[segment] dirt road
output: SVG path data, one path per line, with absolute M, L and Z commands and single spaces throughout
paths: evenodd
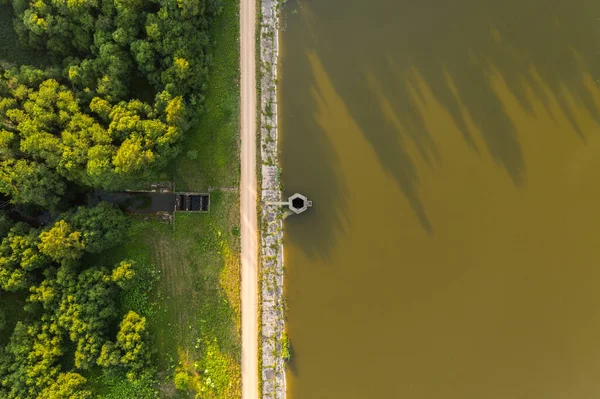
M 258 399 L 258 323 L 257 293 L 258 287 L 257 276 L 258 238 L 256 201 L 257 191 L 256 164 L 256 95 L 255 56 L 256 0 L 241 0 L 240 11 L 241 97 L 241 180 L 240 184 L 241 238 L 241 286 L 242 340 L 242 399 Z

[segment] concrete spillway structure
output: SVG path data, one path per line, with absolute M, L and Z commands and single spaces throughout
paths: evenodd
M 312 207 L 312 201 L 309 201 L 306 196 L 302 195 L 298 193 L 294 193 L 290 198 L 289 196 L 288 201 L 272 202 L 267 202 L 268 205 L 284 206 L 288 206 L 291 211 L 297 214 L 299 214 L 305 211 L 310 207 Z

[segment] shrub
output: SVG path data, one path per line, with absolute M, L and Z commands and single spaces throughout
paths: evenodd
M 290 343 L 286 332 L 283 332 L 281 341 L 282 351 L 282 357 L 285 361 L 289 361 L 291 357 Z
M 188 374 L 184 371 L 180 371 L 175 374 L 174 381 L 175 386 L 177 390 L 183 391 L 187 391 L 189 387 L 189 385 L 190 379 Z

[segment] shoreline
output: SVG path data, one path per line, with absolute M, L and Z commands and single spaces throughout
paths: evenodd
M 283 288 L 284 270 L 283 247 L 283 213 L 280 207 L 264 206 L 266 201 L 280 201 L 282 196 L 278 155 L 277 71 L 279 44 L 279 0 L 260 0 L 259 22 L 260 26 L 259 50 L 260 108 L 260 171 L 261 175 L 260 218 L 260 239 L 261 295 L 260 299 L 261 309 L 260 365 L 261 395 L 262 399 L 284 399 L 286 395 L 286 382 L 283 340 L 285 335 L 285 312 Z

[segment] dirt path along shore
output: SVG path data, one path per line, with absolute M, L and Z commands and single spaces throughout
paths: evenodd
M 255 0 L 241 0 L 240 9 L 241 99 L 241 172 L 240 192 L 241 232 L 241 286 L 242 340 L 242 399 L 258 399 L 258 312 L 257 303 L 258 299 L 257 262 L 258 252 L 257 239 L 258 235 L 256 199 L 257 193 L 256 160 L 256 95 L 255 56 L 256 4 Z

